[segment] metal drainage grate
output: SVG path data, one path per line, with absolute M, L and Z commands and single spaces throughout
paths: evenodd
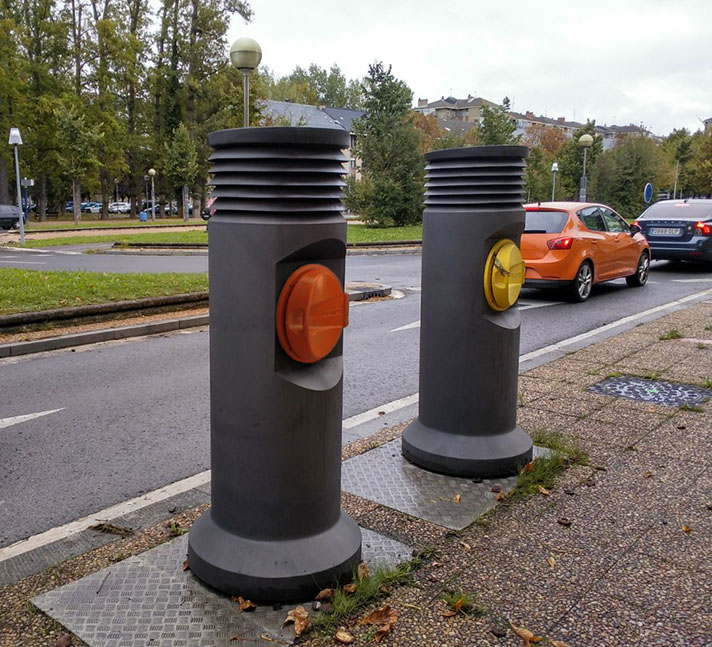
M 712 397 L 712 392 L 704 388 L 658 380 L 654 380 L 629 376 L 620 376 L 606 379 L 589 387 L 589 391 L 606 395 L 659 404 L 666 406 L 677 407 L 684 405 L 697 405 Z

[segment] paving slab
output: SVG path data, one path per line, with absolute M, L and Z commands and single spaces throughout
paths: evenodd
M 476 518 L 496 505 L 498 491 L 506 492 L 515 488 L 517 480 L 516 476 L 494 479 L 473 479 L 448 476 L 424 470 L 406 461 L 401 454 L 401 440 L 397 439 L 348 460 L 342 464 L 342 486 L 343 490 L 413 516 L 456 530 L 462 529 L 474 522 Z M 546 452 L 535 447 L 534 458 Z M 492 488 L 497 486 L 502 489 L 493 493 Z

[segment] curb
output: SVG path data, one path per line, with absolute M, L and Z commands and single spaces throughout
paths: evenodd
M 0 359 L 97 343 L 150 335 L 209 325 L 209 314 L 204 314 L 160 321 L 57 336 L 23 342 L 18 342 L 0 345 Z M 392 290 L 391 286 L 373 283 L 350 283 L 345 286 L 350 302 L 363 301 L 371 298 L 389 296 Z M 196 293 L 192 295 L 180 295 L 164 298 L 173 300 L 173 304 L 184 302 L 191 303 L 207 300 L 207 293 Z M 70 318 L 77 315 L 77 310 L 85 310 L 93 306 L 87 306 L 75 309 L 62 309 L 66 311 L 73 311 L 71 315 L 53 317 L 57 319 Z M 35 321 L 46 321 L 52 318 L 46 315 L 55 311 L 44 311 Z M 120 303 L 124 306 L 121 311 L 131 311 L 130 304 L 137 302 L 125 301 Z M 194 297 L 181 301 L 176 299 L 187 296 Z M 101 304 L 97 307 L 112 306 L 116 304 Z M 112 310 L 103 310 L 102 312 L 112 312 Z

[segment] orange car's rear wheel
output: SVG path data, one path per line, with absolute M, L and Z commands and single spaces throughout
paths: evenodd
M 589 298 L 592 288 L 594 276 L 594 271 L 592 263 L 587 259 L 579 267 L 572 283 L 569 288 L 569 295 L 571 299 L 576 302 L 584 302 Z
M 646 284 L 648 279 L 650 264 L 650 259 L 647 252 L 643 252 L 640 257 L 634 274 L 626 277 L 627 285 L 631 287 L 640 287 Z

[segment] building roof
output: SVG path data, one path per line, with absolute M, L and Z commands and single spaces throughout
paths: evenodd
M 333 119 L 339 123 L 344 129 L 350 133 L 354 132 L 353 123 L 355 120 L 363 116 L 366 113 L 363 111 L 344 108 L 336 108 L 325 106 L 327 107 L 323 107 L 323 111 Z
M 497 104 L 480 97 L 474 97 L 468 95 L 467 99 L 457 99 L 450 96 L 446 98 L 444 96 L 439 100 L 428 103 L 426 107 L 430 109 L 446 108 L 463 109 L 471 107 L 480 107 L 485 105 L 490 106 L 496 106 Z M 424 106 L 418 106 L 422 108 Z
M 352 110 L 344 108 L 321 107 L 284 101 L 262 100 L 262 112 L 273 119 L 289 119 L 292 126 L 316 127 L 342 129 L 350 133 L 353 132 L 353 121 L 366 113 L 362 111 Z

